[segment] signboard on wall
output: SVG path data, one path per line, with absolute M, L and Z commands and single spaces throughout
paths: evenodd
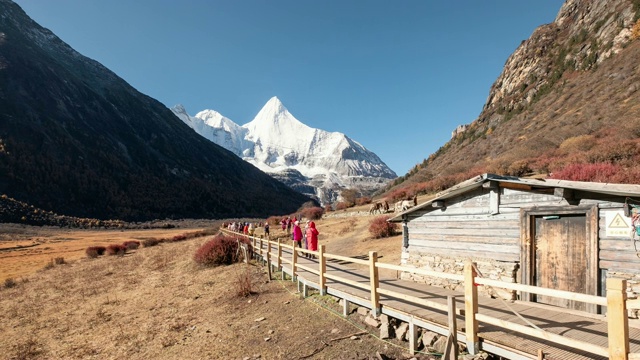
M 607 211 L 605 214 L 606 226 L 606 236 L 609 237 L 622 237 L 620 236 L 628 237 L 632 229 L 632 225 L 631 218 L 626 217 L 623 210 L 617 211 Z

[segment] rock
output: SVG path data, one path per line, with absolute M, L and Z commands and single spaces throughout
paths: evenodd
M 442 353 L 445 351 L 447 342 L 447 337 L 443 336 L 440 336 L 431 347 L 433 348 L 435 352 Z
M 379 325 L 379 321 L 374 318 L 370 316 L 367 316 L 364 321 L 366 324 L 377 328 Z
M 331 334 L 336 334 L 340 333 L 340 330 L 336 328 L 335 328 L 331 330 Z
M 359 337 L 354 335 L 355 336 L 351 336 L 350 339 L 351 340 L 359 340 L 360 338 Z
M 269 329 L 268 334 L 273 334 L 274 332 L 274 330 L 270 330 Z
M 429 331 L 422 333 L 422 335 L 421 340 L 422 344 L 425 348 L 430 347 L 435 343 L 439 336 L 439 335 L 433 332 Z
M 264 340 L 266 342 L 270 341 L 272 339 L 269 337 L 265 337 Z
M 403 323 L 399 325 L 396 329 L 396 338 L 399 340 L 406 340 L 407 332 L 408 334 L 409 324 L 404 322 Z
M 379 317 L 380 322 L 383 324 L 389 324 L 389 316 L 385 314 L 381 314 Z
M 361 315 L 365 316 L 369 314 L 369 310 L 367 308 L 363 307 L 359 307 L 357 308 L 357 312 L 360 316 Z
M 260 322 L 265 320 L 267 318 L 263 317 L 261 317 L 254 320 L 256 322 Z
M 385 323 L 387 324 L 383 323 L 380 326 L 380 339 L 388 339 L 392 337 L 392 331 L 393 327 L 389 325 L 391 324 Z

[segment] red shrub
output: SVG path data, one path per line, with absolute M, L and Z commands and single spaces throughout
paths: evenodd
M 360 206 L 364 205 L 369 204 L 373 201 L 372 200 L 370 197 L 359 197 L 358 199 L 357 197 L 355 201 L 356 205 Z
M 132 240 L 130 241 L 126 241 L 122 244 L 129 250 L 134 250 L 139 248 L 140 244 L 140 242 L 138 241 Z
M 271 216 L 266 220 L 270 225 L 275 226 L 281 225 L 280 224 L 280 222 L 283 217 L 284 216 Z
M 95 258 L 104 254 L 106 250 L 106 247 L 102 246 L 91 246 L 93 247 L 88 247 L 86 250 L 86 255 L 90 258 Z
M 312 208 L 308 208 L 302 209 L 301 213 L 302 217 L 303 217 L 310 220 L 316 220 L 321 219 L 324 212 L 324 209 L 320 207 L 310 207 Z
M 328 205 L 325 205 L 324 209 L 325 213 L 331 212 L 332 210 L 332 208 L 330 204 L 326 204 Z
M 384 216 L 379 216 L 370 221 L 369 230 L 370 234 L 375 238 L 381 238 L 388 237 L 394 235 L 397 230 L 397 223 L 391 223 L 387 221 L 391 216 L 386 215 L 382 215 Z
M 150 238 L 148 239 L 143 240 L 142 245 L 145 247 L 149 247 L 158 245 L 162 241 L 156 238 Z
M 124 245 L 120 244 L 112 244 L 108 246 L 107 245 L 106 251 L 107 255 L 116 255 L 123 256 L 126 252 L 127 248 Z
M 187 240 L 187 235 L 185 234 L 181 234 L 179 235 L 175 235 L 171 240 L 171 241 L 176 242 Z
M 194 255 L 194 261 L 199 264 L 207 266 L 214 266 L 227 264 L 227 265 L 237 261 L 237 257 L 238 241 L 235 237 L 223 235 L 218 235 L 211 240 L 207 241 L 198 249 Z M 251 246 L 247 239 L 241 238 L 240 241 L 246 243 L 251 251 Z
M 561 170 L 553 173 L 549 178 L 557 179 L 579 181 L 606 182 L 611 182 L 612 180 L 618 173 L 623 171 L 622 167 L 608 163 L 597 163 L 595 164 L 572 164 L 568 165 Z

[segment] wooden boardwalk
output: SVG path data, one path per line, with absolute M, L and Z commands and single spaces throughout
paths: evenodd
M 608 348 L 608 325 L 603 315 L 592 315 L 555 307 L 525 302 L 504 302 L 498 299 L 478 297 L 478 313 L 501 320 L 525 326 L 531 326 L 518 317 L 509 307 L 542 330 L 568 338 L 599 346 L 604 348 Z M 511 359 L 538 359 L 540 350 L 544 355 L 544 359 L 604 359 L 608 357 L 568 347 L 493 325 L 480 321 L 478 335 L 482 350 Z M 325 287 L 328 294 L 344 299 L 347 307 L 351 304 L 372 308 L 371 291 L 367 289 L 371 282 L 369 269 L 355 259 L 351 262 L 344 260 L 326 259 Z M 418 305 L 399 297 L 380 295 L 381 312 L 416 326 L 448 336 L 449 323 L 447 311 Z M 421 299 L 432 301 L 446 307 L 448 296 L 456 296 L 456 309 L 464 309 L 464 293 L 395 278 L 381 277 L 379 281 L 379 289 L 390 290 L 403 295 L 409 295 Z M 281 246 L 282 257 L 278 263 L 278 255 L 272 246 L 269 256 L 271 266 L 281 263 L 282 271 L 298 281 L 306 296 L 308 287 L 320 290 L 319 260 L 298 256 L 296 260 L 296 272 L 292 272 L 293 256 L 289 247 Z M 640 353 L 640 328 L 629 327 L 629 353 Z M 465 319 L 458 311 L 457 319 L 458 341 L 465 343 Z M 261 253 L 257 246 L 257 254 L 267 261 L 266 240 Z M 336 277 L 347 279 L 348 283 L 336 281 Z

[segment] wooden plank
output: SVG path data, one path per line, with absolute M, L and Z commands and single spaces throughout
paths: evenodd
M 379 294 L 377 290 L 379 286 L 379 275 L 378 268 L 375 266 L 377 261 L 377 252 L 371 250 L 369 253 L 370 266 L 369 271 L 370 269 L 369 278 L 370 278 L 371 302 L 372 303 L 371 308 L 374 315 L 378 315 L 380 311 L 380 303 Z
M 410 230 L 435 229 L 467 229 L 471 228 L 478 229 L 511 229 L 515 228 L 518 229 L 519 221 L 516 219 L 505 219 L 498 221 L 491 218 L 473 220 L 458 216 L 449 218 L 442 217 L 429 219 L 437 219 L 437 221 L 432 221 L 414 222 L 409 225 Z
M 518 291 L 520 291 L 564 299 L 589 303 L 599 305 L 606 306 L 607 302 L 605 297 L 598 296 L 579 293 L 541 287 L 493 280 L 485 278 L 476 278 L 475 282 L 479 284 Z
M 593 344 L 569 338 L 545 331 L 532 328 L 507 321 L 496 319 L 492 317 L 481 314 L 477 314 L 477 318 L 479 321 L 494 325 L 505 329 L 521 333 L 541 339 L 546 340 L 575 349 L 589 352 L 601 356 L 608 357 L 609 353 L 607 349 Z
M 481 222 L 498 223 L 518 221 L 519 215 L 518 211 L 509 211 L 511 212 L 496 214 L 497 215 L 485 214 L 475 215 L 469 214 L 457 215 L 445 212 L 444 216 L 423 216 L 417 217 L 412 221 L 410 225 L 414 224 L 448 222 L 452 221 L 455 222 L 464 221 Z
M 618 262 L 618 261 L 631 263 L 640 264 L 640 259 L 635 251 L 633 252 L 626 252 L 606 250 L 600 250 L 600 260 L 606 260 Z
M 447 249 L 452 252 L 452 256 L 457 250 L 467 250 L 471 249 L 480 253 L 502 253 L 519 255 L 519 247 L 515 244 L 504 245 L 496 244 L 458 242 L 452 241 L 441 241 L 419 240 L 410 239 L 410 246 L 419 248 L 430 249 Z
M 435 233 L 431 234 L 416 234 L 410 233 L 410 241 L 436 241 L 457 242 L 480 243 L 502 245 L 518 245 L 518 234 L 511 236 L 473 236 L 472 234 L 464 235 L 440 234 Z M 473 232 L 473 228 L 468 231 Z
M 370 290 L 370 284 L 367 280 L 367 283 L 363 283 L 355 281 L 353 281 L 344 277 L 338 276 L 331 273 L 326 273 L 325 276 L 328 279 L 342 283 L 356 287 L 366 290 Z
M 476 264 L 471 261 L 466 261 L 464 271 L 465 280 L 464 285 L 465 317 L 465 327 L 466 343 L 468 352 L 473 355 L 477 354 L 480 350 L 478 332 L 479 326 L 477 317 L 478 313 L 478 289 L 475 284 L 475 280 L 477 276 L 476 268 Z
M 299 262 L 296 264 L 296 268 L 299 269 L 312 273 L 316 275 L 319 275 L 319 271 L 310 267 L 303 265 L 302 266 Z
M 610 261 L 605 260 L 601 260 L 599 263 L 599 269 L 607 269 L 611 271 L 615 271 L 619 272 L 635 274 L 640 274 L 640 268 L 637 262 Z
M 369 265 L 369 261 L 356 258 L 349 257 L 337 255 L 333 254 L 325 253 L 324 256 L 329 259 L 333 259 L 346 262 L 363 265 Z
M 431 308 L 447 312 L 448 309 L 447 306 L 441 303 L 424 299 L 418 297 L 405 294 L 391 290 L 383 288 L 378 288 L 377 290 L 379 294 L 407 301 L 417 305 L 425 306 Z
M 495 237 L 504 238 L 518 238 L 519 232 L 518 228 L 501 229 L 487 228 L 475 228 L 471 226 L 463 228 L 431 228 L 427 227 L 423 228 L 409 228 L 410 236 L 412 237 L 420 235 L 439 235 L 448 236 L 455 235 L 463 237 L 480 237 L 491 238 Z
M 634 245 L 634 241 L 629 238 L 622 240 L 617 240 L 599 239 L 599 246 L 600 250 L 615 251 L 621 251 L 623 252 L 630 251 L 634 253 L 636 252 Z M 637 241 L 638 250 L 640 250 L 640 241 Z

